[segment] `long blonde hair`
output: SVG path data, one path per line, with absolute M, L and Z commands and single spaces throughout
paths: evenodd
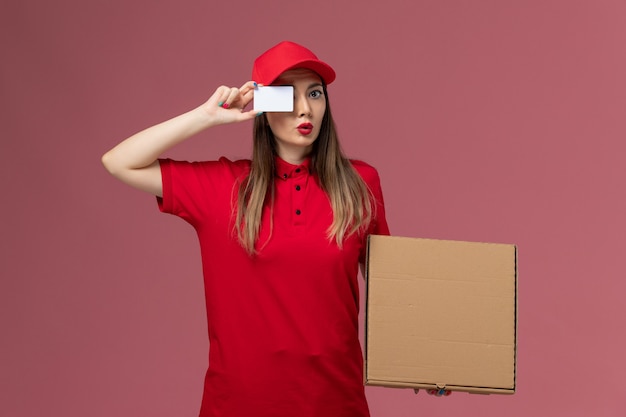
M 318 177 L 320 186 L 327 194 L 333 211 L 333 221 L 327 230 L 328 240 L 334 239 L 340 248 L 345 238 L 354 233 L 365 230 L 371 222 L 375 208 L 372 194 L 365 183 L 341 150 L 325 86 L 324 95 L 326 102 L 326 108 L 319 135 L 313 145 L 311 153 L 311 167 Z M 275 157 L 276 153 L 275 140 L 265 114 L 255 119 L 253 131 L 253 153 L 250 173 L 240 183 L 238 191 L 235 226 L 238 240 L 244 249 L 251 255 L 256 253 L 255 245 L 259 237 L 263 208 L 266 203 L 273 207 L 274 197 Z

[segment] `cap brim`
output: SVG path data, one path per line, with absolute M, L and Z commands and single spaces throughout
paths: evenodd
M 311 70 L 318 74 L 322 78 L 323 82 L 327 85 L 333 82 L 336 78 L 336 74 L 332 67 L 325 63 L 321 61 L 317 60 L 306 60 L 304 61 L 298 62 L 276 74 L 269 83 L 270 84 L 280 77 L 281 74 L 289 70 L 302 68 Z

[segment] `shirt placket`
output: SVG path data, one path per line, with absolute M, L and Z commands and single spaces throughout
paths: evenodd
M 292 208 L 292 225 L 298 230 L 303 231 L 306 224 L 306 218 L 310 215 L 305 204 L 306 199 L 306 195 L 309 173 L 307 168 L 303 166 L 298 166 L 293 171 L 290 180 Z

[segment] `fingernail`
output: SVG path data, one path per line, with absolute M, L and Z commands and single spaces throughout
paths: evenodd
M 224 102 L 219 101 L 221 102 L 218 102 L 218 106 L 221 107 L 222 107 L 223 103 Z
M 261 115 L 265 112 L 260 111 L 262 112 L 258 112 L 256 115 L 256 117 L 262 116 Z
M 253 82 L 254 87 L 257 87 L 259 85 L 255 82 Z
M 230 107 L 228 103 L 225 103 L 221 106 L 225 109 L 228 109 Z

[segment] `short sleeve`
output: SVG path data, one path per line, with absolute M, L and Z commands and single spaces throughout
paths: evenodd
M 383 235 L 389 235 L 390 233 L 387 222 L 386 217 L 385 207 L 382 189 L 380 179 L 377 171 L 374 169 L 374 180 L 368 185 L 371 191 L 375 201 L 375 206 L 376 210 L 374 214 L 374 219 L 370 228 L 370 234 Z
M 230 211 L 233 195 L 233 191 L 238 179 L 242 178 L 249 169 L 249 161 L 237 161 L 233 162 L 225 158 L 221 158 L 217 161 L 190 162 L 167 159 L 159 159 L 162 179 L 163 196 L 157 198 L 158 208 L 163 212 L 178 216 L 195 226 L 208 218 Z
M 365 241 L 368 235 L 374 234 L 377 235 L 389 235 L 390 233 L 386 218 L 384 199 L 379 175 L 376 169 L 370 165 L 360 161 L 351 161 L 353 166 L 362 178 L 371 193 L 374 203 L 374 211 L 372 221 L 364 238 Z M 364 241 L 362 246 L 362 250 L 359 257 L 359 262 L 365 262 L 365 256 L 366 242 Z

